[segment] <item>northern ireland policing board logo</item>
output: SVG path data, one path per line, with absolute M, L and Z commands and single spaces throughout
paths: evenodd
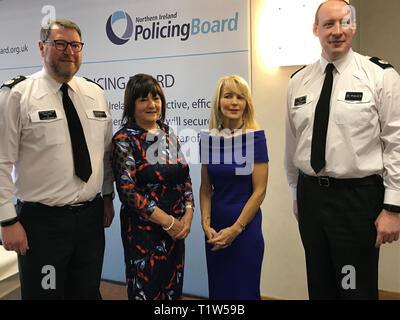
M 120 10 L 115 12 L 108 18 L 106 26 L 106 32 L 108 37 L 111 42 L 117 45 L 121 45 L 126 43 L 131 37 L 133 33 L 133 23 L 131 17 L 125 12 Z M 125 20 L 126 24 L 125 29 L 121 36 L 117 36 L 114 31 L 113 26 L 118 20 Z
M 149 16 L 135 16 L 135 28 L 131 17 L 126 11 L 118 10 L 111 14 L 108 19 L 106 25 L 106 33 L 109 39 L 113 44 L 122 45 L 129 41 L 132 37 L 132 41 L 149 41 L 176 38 L 182 41 L 186 41 L 193 36 L 208 36 L 225 32 L 234 32 L 238 31 L 239 19 L 239 11 L 234 12 L 233 16 L 214 18 L 208 20 L 195 17 L 182 23 L 178 20 L 183 19 L 178 15 L 178 11 L 171 13 L 160 13 Z

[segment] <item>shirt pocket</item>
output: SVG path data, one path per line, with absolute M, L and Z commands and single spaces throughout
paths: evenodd
M 90 108 L 85 110 L 88 120 L 92 139 L 99 142 L 104 140 L 106 129 L 107 124 L 110 119 L 110 117 L 106 111 L 99 109 L 94 108 Z
M 359 126 L 365 124 L 366 121 L 370 121 L 373 116 L 372 108 L 373 106 L 372 96 L 370 92 L 366 91 L 355 91 L 341 90 L 337 96 L 337 100 L 335 105 L 334 116 L 336 124 L 340 125 L 344 125 Z
M 62 144 L 66 142 L 66 133 L 64 120 L 64 116 L 59 110 L 53 109 L 41 109 L 39 110 L 31 111 L 29 115 L 31 123 L 31 133 L 35 138 L 35 139 L 44 141 L 47 145 L 51 145 Z
M 296 131 L 303 131 L 306 127 L 310 126 L 312 118 L 313 112 L 313 108 L 314 104 L 313 102 L 314 98 L 314 94 L 308 94 L 306 95 L 297 97 L 293 99 L 291 107 L 291 117 L 293 121 Z

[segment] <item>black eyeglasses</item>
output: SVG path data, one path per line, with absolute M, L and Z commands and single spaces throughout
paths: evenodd
M 82 50 L 84 43 L 82 42 L 75 42 L 77 41 L 68 42 L 64 40 L 46 40 L 43 42 L 49 43 L 53 43 L 56 49 L 62 51 L 66 50 L 69 44 L 73 52 L 79 52 Z

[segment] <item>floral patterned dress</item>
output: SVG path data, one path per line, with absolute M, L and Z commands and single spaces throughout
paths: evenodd
M 189 174 L 189 167 L 180 151 L 180 147 L 176 137 L 167 125 L 159 123 L 160 128 L 157 133 L 153 134 L 135 125 L 122 127 L 113 137 L 112 164 L 114 175 L 121 204 L 120 218 L 121 224 L 121 234 L 124 250 L 128 299 L 133 300 L 155 300 L 178 299 L 182 293 L 184 269 L 184 257 L 185 247 L 184 240 L 174 241 L 160 225 L 153 223 L 149 219 L 156 206 L 175 218 L 180 220 L 185 212 L 185 202 L 193 202 L 192 186 Z

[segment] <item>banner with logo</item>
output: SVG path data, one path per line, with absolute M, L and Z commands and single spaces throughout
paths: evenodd
M 151 74 L 158 80 L 164 90 L 167 102 L 167 123 L 175 130 L 190 167 L 196 206 L 191 233 L 186 242 L 184 293 L 202 296 L 208 296 L 207 273 L 205 259 L 204 236 L 201 228 L 199 202 L 200 168 L 198 154 L 199 131 L 207 127 L 214 87 L 220 77 L 230 74 L 238 74 L 245 79 L 249 78 L 248 65 L 249 57 L 248 0 L 181 0 L 165 1 L 161 0 L 113 1 L 100 0 L 68 1 L 17 0 L 13 1 L 0 0 L 0 28 L 3 32 L 0 41 L 0 84 L 20 74 L 26 76 L 41 69 L 41 59 L 38 44 L 41 23 L 53 18 L 60 17 L 72 20 L 81 27 L 83 44 L 82 65 L 78 75 L 87 77 L 97 82 L 104 88 L 113 118 L 114 131 L 120 129 L 124 91 L 128 78 L 138 73 Z M 102 278 L 125 282 L 123 252 L 120 238 L 119 213 L 120 202 L 115 199 L 116 216 L 112 226 L 106 232 L 106 250 Z

